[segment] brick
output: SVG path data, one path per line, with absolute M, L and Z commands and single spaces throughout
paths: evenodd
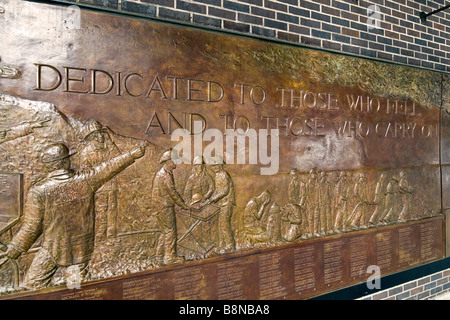
M 202 24 L 202 25 L 220 28 L 222 24 L 222 20 L 206 16 L 198 15 L 194 14 L 193 19 L 194 23 Z
M 255 15 L 261 16 L 274 19 L 275 17 L 275 12 L 270 10 L 263 9 L 258 7 L 251 7 L 251 13 Z
M 156 16 L 156 6 L 145 4 L 138 3 L 127 1 L 122 1 L 121 5 L 121 9 L 124 11 L 128 11 L 146 15 L 149 16 Z
M 288 11 L 287 8 L 288 8 L 287 5 L 278 3 L 273 1 L 268 0 L 264 0 L 264 6 L 267 8 L 280 11 L 286 12 Z
M 446 52 L 438 50 L 434 50 L 434 55 L 442 57 L 445 57 L 446 56 Z
M 421 21 L 419 17 L 417 16 L 412 15 L 408 14 L 407 16 L 407 20 L 411 22 L 417 23 L 421 23 Z
M 420 286 L 412 290 L 411 291 L 411 295 L 416 295 L 422 292 L 423 292 L 424 289 L 423 286 Z
M 160 17 L 170 19 L 182 21 L 190 21 L 190 13 L 177 11 L 162 7 L 160 7 L 159 10 L 159 15 Z
M 256 6 L 261 6 L 259 7 L 263 6 L 263 0 L 239 0 L 237 1 L 242 2 L 250 4 Z M 217 6 L 221 6 L 221 0 L 219 0 L 219 5 Z
M 297 16 L 308 17 L 309 19 L 310 15 L 310 11 L 308 10 L 303 9 L 295 7 L 290 7 L 289 9 L 289 13 L 293 14 Z
M 159 5 L 167 7 L 174 7 L 175 3 L 174 0 L 141 0 L 141 2 L 148 3 L 152 4 Z
M 234 22 L 232 21 L 224 20 L 223 23 L 223 27 L 226 29 L 240 32 L 247 33 L 250 31 L 250 25 L 241 23 Z
M 263 18 L 253 16 L 241 13 L 238 14 L 238 19 L 239 21 L 253 24 L 262 25 L 263 23 Z
M 306 35 L 310 35 L 310 28 L 294 25 L 289 25 L 289 31 L 292 32 L 293 32 Z
M 389 290 L 388 293 L 389 291 L 389 296 L 393 296 L 398 294 L 402 292 L 402 287 L 400 286 L 396 287 L 395 287 Z
M 341 11 L 341 17 L 349 20 L 355 21 L 359 21 L 359 19 L 358 15 L 351 13 L 347 11 Z
M 213 7 L 209 7 L 208 10 L 208 15 L 212 15 L 213 16 L 222 18 L 230 20 L 235 20 L 236 18 L 236 13 L 232 11 L 225 10 Z
M 308 45 L 320 47 L 321 45 L 321 40 L 308 37 L 304 36 L 301 36 L 301 43 Z
M 335 32 L 332 36 L 332 38 L 335 42 L 336 41 L 347 43 L 350 43 L 350 37 L 342 35 L 343 34 L 335 34 Z
M 276 31 L 274 30 L 264 28 L 256 26 L 252 26 L 252 32 L 253 34 L 262 36 L 274 38 L 276 34 Z
M 388 15 L 387 15 L 384 17 L 385 21 L 389 22 L 393 24 L 397 24 L 399 23 L 399 19 L 393 17 Z
M 433 42 L 429 42 L 428 45 L 430 47 L 435 49 L 439 49 L 440 45 L 438 44 Z M 449 43 L 450 45 L 450 42 Z
M 223 6 L 225 9 L 229 9 L 235 11 L 249 13 L 250 9 L 250 8 L 248 5 L 230 1 L 226 0 L 223 1 Z
M 423 59 L 421 60 L 427 59 L 427 55 L 419 52 L 415 52 L 414 57 L 418 59 Z
M 117 9 L 118 7 L 118 0 L 96 0 L 92 1 L 86 0 L 82 0 L 78 1 L 81 3 L 92 4 L 98 6 L 100 6 L 113 9 Z
M 332 33 L 319 30 L 313 29 L 311 31 L 311 35 L 314 37 L 325 39 L 331 40 L 331 34 Z
M 400 34 L 400 39 L 407 42 L 411 42 L 411 44 L 414 40 L 414 38 L 406 35 L 404 34 Z
M 412 29 L 413 27 L 413 23 L 409 22 L 410 21 L 400 20 L 400 25 L 406 27 L 408 29 Z
M 385 31 L 385 36 L 393 39 L 399 39 L 399 34 L 394 32 L 389 31 Z
M 331 0 L 315 0 L 313 1 L 327 6 L 329 6 L 331 4 Z
M 377 38 L 378 42 L 389 45 L 392 45 L 392 39 L 384 37 L 378 36 Z
M 436 287 L 436 282 L 431 282 L 429 283 L 424 286 L 424 290 L 426 291 Z
M 426 32 L 427 30 L 428 29 L 424 26 L 419 24 L 415 24 L 414 27 L 414 29 L 422 32 Z
M 374 42 L 369 42 L 369 48 L 381 51 L 384 51 L 384 45 Z
M 342 45 L 342 51 L 354 54 L 359 54 L 360 50 L 359 52 L 360 48 L 358 47 L 347 45 Z
M 421 51 L 421 50 L 420 46 L 412 44 L 408 44 L 408 49 L 415 51 Z
M 323 30 L 335 33 L 341 33 L 341 27 L 330 24 L 324 23 L 322 23 L 322 28 Z
M 420 66 L 421 62 L 420 60 L 413 58 L 408 58 L 408 64 L 414 65 L 416 66 Z
M 393 26 L 393 31 L 398 32 L 403 34 L 406 33 L 406 28 L 396 25 Z
M 422 60 L 424 61 L 421 62 L 422 66 L 422 67 L 427 68 L 433 69 L 434 68 L 434 64 L 430 62 Z
M 312 27 L 313 28 L 320 29 L 320 22 L 315 21 L 305 18 L 301 18 L 300 24 L 304 26 Z
M 431 48 L 426 47 L 422 47 L 421 51 L 428 54 L 434 54 L 434 50 Z
M 449 282 L 449 278 L 448 277 L 444 277 L 440 279 L 437 282 L 437 284 L 438 286 L 443 285 Z M 443 63 L 450 64 L 449 62 L 450 62 L 449 60 L 441 58 L 441 63 Z
M 322 43 L 322 47 L 328 49 L 339 51 L 341 51 L 341 45 L 340 43 L 336 43 L 331 41 L 323 40 Z
M 193 1 L 202 3 L 204 4 L 217 6 L 221 6 L 221 0 L 193 0 Z
M 363 31 L 367 31 L 367 25 L 366 25 L 359 23 L 355 22 L 351 22 L 351 28 L 357 29 Z
M 374 50 L 363 48 L 361 48 L 360 52 L 362 53 L 360 54 L 366 56 L 371 57 L 376 57 L 376 51 Z
M 351 44 L 362 47 L 368 47 L 368 41 L 356 38 L 351 38 Z
M 332 2 L 332 6 L 335 8 L 341 9 L 345 11 L 348 11 L 350 8 L 349 4 L 339 1 L 335 0 L 334 0 Z
M 393 45 L 397 47 L 403 48 L 407 48 L 407 44 L 405 42 L 401 41 L 393 40 Z
M 433 295 L 438 294 L 443 290 L 442 286 L 438 286 L 440 287 L 437 287 L 433 289 L 432 289 L 430 293 Z M 439 67 L 437 66 L 436 66 L 437 68 Z M 442 69 L 445 70 L 445 69 L 446 68 Z
M 425 33 L 421 33 L 421 39 L 427 40 L 431 40 L 432 42 L 433 37 L 430 35 Z
M 341 13 L 341 11 L 337 9 L 331 8 L 333 7 L 323 6 L 322 8 L 322 12 L 326 14 L 327 14 L 339 17 Z
M 396 3 L 392 1 L 386 0 L 385 1 L 385 6 L 390 7 L 388 8 L 392 8 L 396 10 L 399 10 L 399 5 Z
M 320 5 L 316 4 L 316 3 L 304 0 L 300 0 L 300 6 L 304 8 L 310 9 L 311 10 L 320 11 Z
M 403 56 L 396 56 L 398 55 L 394 56 L 394 61 L 401 63 L 407 64 L 407 58 Z
M 436 42 L 445 44 L 445 39 L 444 38 L 436 37 L 435 35 L 434 40 Z
M 185 1 L 177 0 L 176 4 L 176 8 L 182 10 L 193 12 L 197 13 L 206 14 L 206 7 L 205 5 L 201 5 L 190 2 Z
M 278 38 L 282 40 L 285 40 L 291 42 L 298 43 L 300 40 L 300 36 L 297 34 L 288 33 L 280 31 L 278 33 Z
M 410 29 L 408 29 L 407 32 L 407 34 L 413 37 L 420 37 L 420 33 L 417 31 Z
M 445 32 L 441 31 L 440 34 L 441 37 L 444 38 L 450 39 L 450 33 Z
M 367 9 L 359 6 L 352 5 L 351 8 L 351 12 L 361 15 L 362 15 L 366 16 L 367 14 Z
M 278 12 L 280 13 L 277 13 L 277 19 L 280 20 L 287 22 L 289 22 L 294 24 L 298 24 L 299 22 L 299 18 L 298 16 L 290 15 L 282 13 Z
M 409 50 L 401 49 L 401 54 L 405 56 L 409 56 L 412 57 L 414 56 L 414 52 Z
M 373 300 L 380 300 L 384 299 L 388 297 L 388 293 L 386 290 L 380 293 L 377 293 L 372 296 Z
M 279 0 L 277 1 L 292 5 L 297 6 L 298 4 L 298 0 Z
M 340 18 L 332 17 L 332 22 L 333 24 L 337 24 L 345 27 L 349 27 L 350 26 L 350 22 L 347 20 L 342 19 Z
M 385 49 L 388 52 L 398 54 L 400 53 L 400 49 L 396 47 L 388 46 L 386 46 Z
M 396 300 L 404 300 L 409 297 L 410 297 L 410 292 L 408 291 L 406 292 L 404 292 L 396 296 Z
M 403 12 L 398 11 L 394 10 L 393 10 L 391 14 L 393 14 L 391 15 L 397 18 L 404 19 L 406 19 L 406 14 Z
M 414 42 L 419 45 L 422 46 L 426 47 L 428 43 L 427 41 L 420 39 L 415 39 Z
M 331 17 L 330 16 L 319 13 L 313 11 L 312 13 L 311 11 L 311 18 L 322 21 L 326 22 L 330 22 L 331 21 Z
M 264 26 L 277 29 L 283 30 L 287 30 L 287 25 L 286 23 L 275 20 L 268 19 L 264 19 Z
M 428 60 L 435 62 L 439 62 L 440 59 L 437 57 L 433 55 L 428 55 Z
M 379 51 L 378 53 L 377 51 L 377 54 L 378 58 L 386 60 L 392 60 L 393 58 L 392 54 L 391 54 L 384 52 Z

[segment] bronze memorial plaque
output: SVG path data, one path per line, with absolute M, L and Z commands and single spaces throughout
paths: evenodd
M 383 276 L 445 257 L 445 217 L 442 204 L 449 208 L 448 114 L 443 109 L 448 100 L 443 91 L 450 80 L 443 74 L 260 40 L 68 6 L 5 0 L 0 15 L 0 222 L 1 236 L 0 297 L 9 299 L 304 299 L 366 281 L 376 267 Z

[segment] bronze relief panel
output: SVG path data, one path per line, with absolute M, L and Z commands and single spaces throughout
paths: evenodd
M 0 45 L 1 66 L 0 78 L 0 177 L 1 217 L 6 216 L 0 240 L 7 248 L 2 260 L 5 277 L 4 293 L 62 285 L 73 286 L 91 280 L 98 280 L 173 266 L 174 278 L 197 279 L 197 283 L 207 283 L 212 274 L 222 286 L 198 287 L 191 297 L 245 298 L 305 297 L 298 293 L 309 288 L 308 275 L 321 273 L 322 290 L 340 287 L 339 275 L 328 269 L 331 259 L 345 260 L 344 283 L 361 280 L 350 266 L 363 256 L 374 259 L 373 247 L 378 236 L 371 234 L 360 258 L 351 237 L 414 224 L 413 230 L 423 230 L 415 224 L 432 218 L 441 223 L 441 161 L 445 162 L 447 117 L 441 114 L 443 76 L 437 73 L 239 37 L 81 9 L 78 24 L 69 26 L 64 18 L 69 8 L 25 2 L 6 1 L 0 19 L 0 31 L 6 36 Z M 259 291 L 236 283 L 227 291 L 226 284 L 239 274 L 243 278 L 258 277 Z M 302 281 L 294 285 L 281 275 L 287 266 L 301 265 Z M 161 288 L 168 280 L 176 293 L 169 297 L 176 299 L 190 294 L 164 275 L 160 276 Z M 422 259 L 414 250 L 414 263 L 441 257 L 441 247 Z M 354 259 L 331 256 L 337 247 L 351 255 L 353 242 Z M 200 259 L 206 265 L 183 270 L 176 267 Z M 395 229 L 394 236 L 410 239 L 412 230 Z M 131 296 L 137 284 L 131 281 L 122 290 Z M 271 274 L 279 285 L 273 289 L 264 274 Z M 412 265 L 396 261 L 391 272 Z M 222 258 L 242 254 L 242 259 L 228 262 Z M 148 297 L 168 297 L 154 289 Z M 305 251 L 289 247 L 311 244 Z M 271 250 L 288 247 L 280 256 Z M 263 252 L 256 257 L 245 255 L 249 252 Z M 245 266 L 251 265 L 255 273 L 249 273 Z M 207 264 L 216 260 L 214 268 Z

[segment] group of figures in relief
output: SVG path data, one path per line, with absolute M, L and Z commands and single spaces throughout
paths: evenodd
M 251 200 L 244 211 L 246 236 L 250 243 L 256 243 L 270 239 L 280 240 L 289 242 L 362 229 L 396 223 L 404 222 L 418 218 L 414 216 L 410 207 L 415 188 L 410 184 L 406 171 L 401 169 L 397 174 L 390 173 L 389 180 L 387 172 L 381 172 L 375 185 L 369 185 L 366 173 L 362 171 L 345 171 L 329 172 L 312 170 L 300 178 L 296 169 L 290 171 L 290 180 L 288 190 L 288 203 L 280 209 L 273 209 L 274 204 L 269 212 L 280 212 L 279 218 L 272 217 L 268 219 L 268 227 L 261 226 L 257 228 L 252 227 L 262 216 L 262 208 L 257 214 Z M 269 191 L 264 191 L 259 198 L 266 200 L 261 207 L 268 203 Z M 273 225 L 275 221 L 282 225 Z
M 407 171 L 401 170 L 395 173 L 380 172 L 375 186 L 369 186 L 365 171 L 351 171 L 329 172 L 312 170 L 304 175 L 293 169 L 289 175 L 289 182 L 282 184 L 287 187 L 288 201 L 283 206 L 273 200 L 272 190 L 267 189 L 249 199 L 243 207 L 236 207 L 236 194 L 234 182 L 221 157 L 214 157 L 207 162 L 200 156 L 194 159 L 190 176 L 177 184 L 173 173 L 177 166 L 172 149 L 163 152 L 158 162 L 159 166 L 151 185 L 151 205 L 148 209 L 156 220 L 159 228 L 154 257 L 159 265 L 168 265 L 194 258 L 203 258 L 248 249 L 260 245 L 273 245 L 410 220 L 414 218 L 410 206 L 414 190 L 408 179 Z M 39 288 L 48 286 L 57 270 L 63 268 L 68 276 L 74 270 L 81 273 L 84 280 L 89 276 L 89 263 L 92 258 L 95 242 L 116 236 L 118 208 L 117 200 L 119 189 L 114 177 L 145 155 L 149 142 L 143 142 L 130 146 L 127 151 L 122 151 L 113 144 L 108 132 L 102 125 L 94 121 L 84 127 L 82 148 L 78 152 L 79 163 L 75 171 L 71 160 L 74 155 L 64 143 L 52 143 L 41 150 L 40 161 L 47 174 L 43 179 L 33 184 L 27 193 L 23 220 L 19 229 L 7 246 L 6 252 L 1 255 L 0 263 L 16 259 L 25 252 L 42 236 L 42 242 L 30 265 L 22 282 L 23 288 Z M 13 128 L 0 134 L 0 144 L 28 135 L 46 126 L 46 120 Z M 100 224 L 95 227 L 96 215 L 101 217 Z M 196 252 L 196 256 L 182 253 L 187 251 Z M 184 186 L 184 190 L 178 191 L 180 185 Z M 233 220 L 235 213 L 239 218 Z

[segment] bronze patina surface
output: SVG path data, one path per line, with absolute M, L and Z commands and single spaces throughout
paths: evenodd
M 0 290 L 4 298 L 71 299 L 93 298 L 116 299 L 146 298 L 153 299 L 303 299 L 366 280 L 368 267 L 376 264 L 384 275 L 441 258 L 445 255 L 444 208 L 449 206 L 449 129 L 447 76 L 438 73 L 218 33 L 70 7 L 5 0 L 0 18 L 0 200 L 0 240 L 5 250 L 0 261 Z M 225 146 L 233 133 L 248 135 L 244 143 L 211 158 L 194 155 L 196 146 L 205 152 L 219 140 Z M 190 158 L 183 152 L 184 163 L 176 163 L 173 149 L 181 137 L 173 135 L 184 127 L 194 150 Z M 250 144 L 254 132 L 258 144 Z

